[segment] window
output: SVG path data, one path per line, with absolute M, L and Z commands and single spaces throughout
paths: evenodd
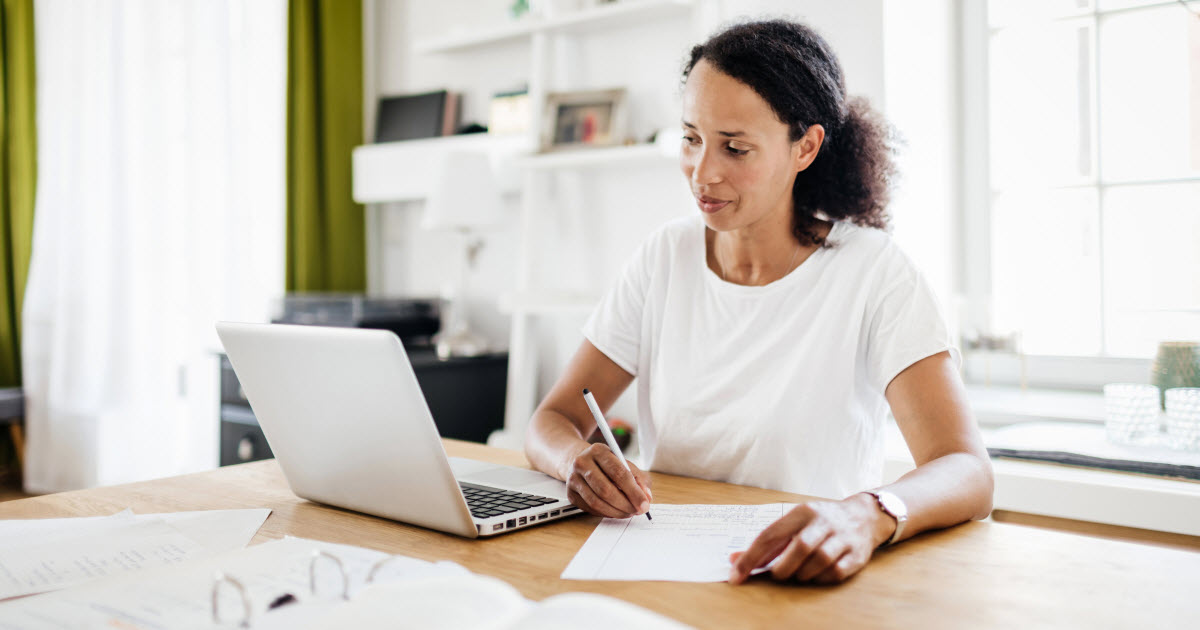
M 978 226 L 986 247 L 965 247 L 966 276 L 985 286 L 968 287 L 975 328 L 995 333 L 1018 332 L 1023 353 L 1054 360 L 1061 371 L 1067 356 L 1096 373 L 1095 366 L 1129 358 L 1152 358 L 1159 340 L 1200 338 L 1200 15 L 1200 1 L 1096 0 L 992 0 L 985 12 L 964 8 L 964 111 L 968 187 L 987 188 L 968 195 L 966 223 Z M 1122 380 L 1100 371 L 1097 380 Z

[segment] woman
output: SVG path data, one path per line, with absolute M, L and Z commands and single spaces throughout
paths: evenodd
M 532 418 L 526 441 L 527 458 L 539 469 L 566 481 L 572 502 L 593 514 L 622 518 L 646 512 L 652 499 L 649 475 L 633 466 L 630 474 L 606 447 L 585 441 L 596 427 L 580 392 L 588 387 L 604 410 L 638 377 L 639 433 L 644 460 L 652 470 L 772 488 L 829 498 L 800 505 L 764 531 L 745 552 L 732 555 L 730 582 L 742 583 L 753 569 L 769 565 L 775 579 L 838 583 L 860 570 L 880 545 L 990 514 L 993 482 L 990 462 L 966 402 L 947 330 L 925 280 L 885 232 L 885 207 L 892 168 L 886 130 L 864 101 L 846 99 L 841 69 L 827 42 L 806 26 L 777 20 L 733 26 L 693 49 L 684 71 L 681 164 L 701 214 L 664 225 L 644 243 L 585 326 L 585 341 Z M 889 405 L 918 467 L 888 487 L 869 490 L 881 482 L 884 424 Z

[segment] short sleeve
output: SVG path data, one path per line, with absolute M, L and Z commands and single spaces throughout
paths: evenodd
M 636 376 L 641 341 L 643 314 L 649 285 L 651 252 L 650 241 L 641 245 L 633 257 L 626 263 L 616 283 L 607 293 L 592 313 L 582 329 L 584 336 L 599 350 L 629 374 Z
M 901 256 L 897 264 L 901 267 L 874 302 L 874 311 L 870 319 L 866 349 L 867 371 L 872 384 L 882 393 L 894 378 L 902 371 L 920 360 L 944 351 L 949 351 L 956 362 L 962 361 L 951 338 L 936 297 L 923 276 L 906 257 Z

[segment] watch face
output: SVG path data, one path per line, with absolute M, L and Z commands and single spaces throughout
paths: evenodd
M 879 502 L 884 508 L 888 512 L 895 518 L 900 519 L 907 516 L 907 512 L 905 504 L 894 494 L 881 492 L 878 495 Z

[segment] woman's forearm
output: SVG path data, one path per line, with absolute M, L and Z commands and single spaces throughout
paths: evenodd
M 777 579 L 835 583 L 844 581 L 864 567 L 877 547 L 890 540 L 896 531 L 897 521 L 881 509 L 877 499 L 864 491 L 839 501 L 817 500 L 801 504 L 763 530 L 745 551 L 731 555 L 730 583 L 743 583 L 755 568 L 771 565 L 770 572 Z M 972 448 L 933 458 L 885 488 L 903 500 L 908 514 L 908 521 L 899 538 L 904 539 L 924 530 L 947 527 L 975 518 L 981 518 L 990 513 L 992 486 L 991 462 Z
M 524 446 L 526 457 L 535 468 L 545 473 L 565 481 L 567 476 L 570 463 L 578 452 L 587 447 L 588 444 L 574 423 L 563 414 L 554 410 L 539 407 L 532 417 L 528 428 Z
M 535 468 L 566 482 L 576 457 L 589 446 L 587 439 L 595 425 L 581 392 L 585 387 L 590 389 L 601 408 L 606 410 L 621 394 L 633 380 L 633 375 L 626 372 L 585 339 L 561 377 L 532 415 L 527 430 L 524 443 L 526 457 Z
M 916 468 L 884 488 L 900 497 L 905 503 L 908 513 L 908 521 L 901 538 L 906 538 L 926 530 L 949 527 L 969 520 L 986 518 L 991 513 L 994 481 L 990 460 L 978 454 L 967 452 L 955 452 L 932 460 Z

